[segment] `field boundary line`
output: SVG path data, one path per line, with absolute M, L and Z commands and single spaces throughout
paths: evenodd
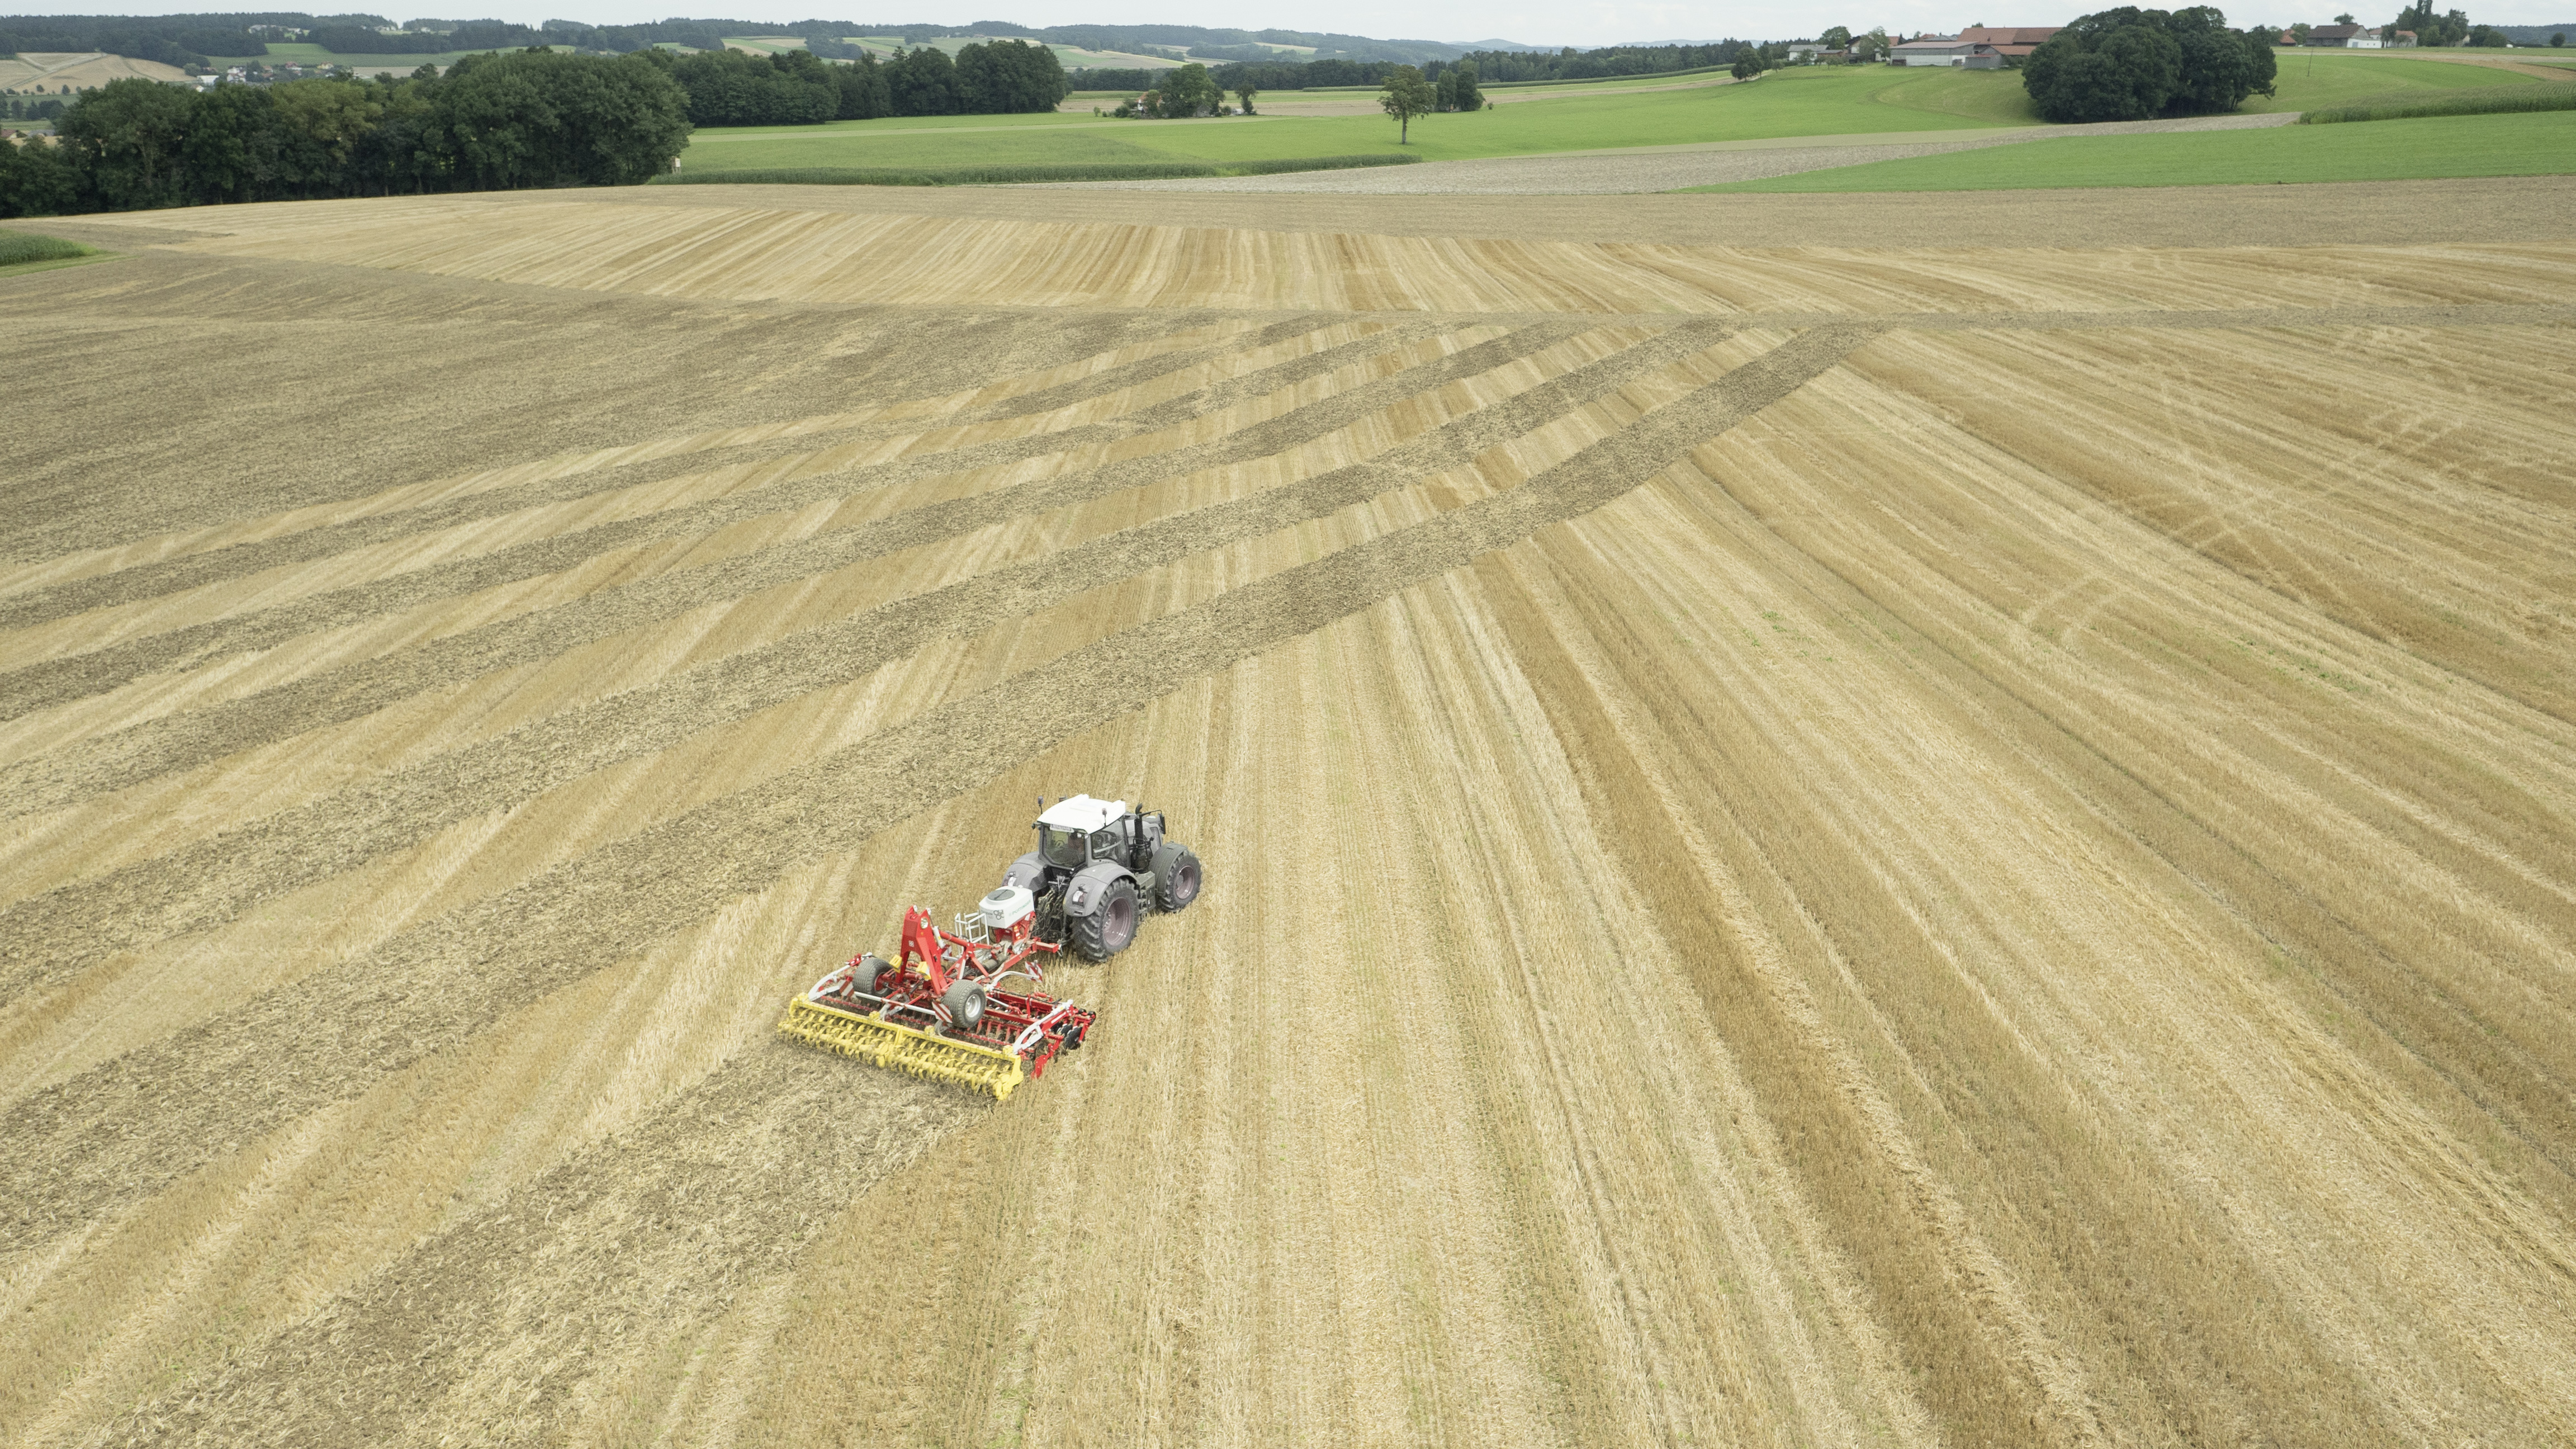
M 1136 626 L 744 791 L 717 799 L 398 936 L 363 959 L 330 968 L 15 1102 L 0 1128 L 0 1250 L 12 1259 L 197 1170 L 223 1149 L 367 1085 L 696 921 L 814 855 L 843 850 L 1156 699 L 1625 495 L 1702 444 L 1839 363 L 1872 329 L 1846 326 L 1803 333 L 1509 489 Z M 1080 713 L 1008 709 L 1009 702 L 1077 689 L 1097 707 Z M 275 1071 L 279 1041 L 304 1042 L 287 1073 Z M 316 1041 L 312 1021 L 338 1022 L 336 1035 Z

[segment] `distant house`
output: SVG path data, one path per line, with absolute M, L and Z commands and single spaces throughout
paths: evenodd
M 1995 54 L 2009 59 L 2026 57 L 2063 27 L 1997 27 L 1971 26 L 1960 32 L 1958 39 L 1964 43 L 1989 47 Z
M 2419 43 L 2417 33 L 2412 31 L 2404 30 L 2396 30 L 2390 48 L 2401 48 L 2414 47 Z
M 1946 66 L 1973 69 L 2003 69 L 2009 59 L 2028 55 L 2037 45 L 2056 32 L 2057 27 L 2019 29 L 1974 27 L 1956 36 L 1922 36 L 1891 48 L 1888 63 L 1910 66 Z M 2025 41 L 2013 37 L 2037 37 Z
M 1888 64 L 1906 66 L 1952 66 L 1965 53 L 1957 36 L 1924 35 L 1889 48 Z
M 2374 28 L 2355 24 L 2337 24 L 2310 28 L 2305 44 L 2312 47 L 2370 49 L 2383 48 L 2383 44 Z
M 2276 43 L 2281 46 L 2295 46 L 2300 43 L 2294 31 L 2285 29 L 2281 31 Z

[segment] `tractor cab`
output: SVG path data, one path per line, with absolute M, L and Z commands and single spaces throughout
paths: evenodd
M 1074 872 L 1096 862 L 1108 862 L 1130 871 L 1146 868 L 1137 858 L 1161 843 L 1161 815 L 1132 814 L 1124 801 L 1111 802 L 1078 795 L 1061 800 L 1042 811 L 1037 822 L 1040 856 L 1052 876 L 1057 871 Z

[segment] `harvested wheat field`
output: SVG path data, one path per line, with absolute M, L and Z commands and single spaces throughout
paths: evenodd
M 51 359 L 0 440 L 0 1443 L 385 1444 L 2527 1445 L 2576 1439 L 2576 276 L 2576 234 L 2477 232 L 2474 209 L 2386 198 L 2413 240 L 2344 240 L 2358 188 L 2263 189 L 2265 245 L 2147 246 L 2162 199 L 2005 199 L 1981 226 L 2055 245 L 1872 246 L 1905 199 L 1604 198 L 1442 237 L 1410 202 L 1335 199 L 1340 228 L 1132 225 L 1045 193 L 903 196 L 702 188 L 206 209 L 62 226 L 124 259 L 0 281 L 0 332 Z M 1088 1047 L 1001 1105 L 778 1040 L 786 999 L 920 905 L 963 910 L 1023 848 L 1038 796 L 1144 800 L 1206 859 L 1207 894 L 1114 960 L 1050 975 L 1101 1019 Z M 1786 216 L 1825 218 L 1810 246 L 1687 240 Z

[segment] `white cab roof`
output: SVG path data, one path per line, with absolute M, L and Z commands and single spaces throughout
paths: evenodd
M 1079 794 L 1059 801 L 1045 809 L 1038 819 L 1039 824 L 1061 829 L 1081 831 L 1087 833 L 1098 830 L 1123 817 L 1127 812 L 1126 802 L 1101 800 Z

